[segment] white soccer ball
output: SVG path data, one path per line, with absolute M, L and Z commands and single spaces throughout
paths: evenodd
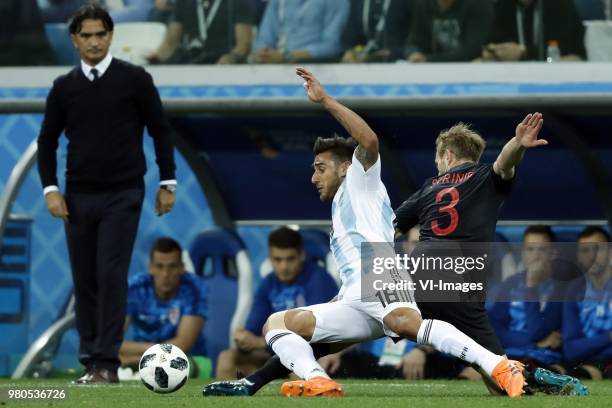
M 156 344 L 145 351 L 140 360 L 139 367 L 139 373 L 143 384 L 152 391 L 158 393 L 171 393 L 181 388 L 187 381 L 189 370 L 189 362 L 187 357 L 183 351 L 176 346 L 169 344 Z

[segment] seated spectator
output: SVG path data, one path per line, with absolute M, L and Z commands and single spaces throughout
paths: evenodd
M 269 0 L 261 23 L 251 59 L 253 63 L 286 63 L 310 61 L 337 61 L 341 56 L 342 50 L 341 37 L 349 15 L 350 7 L 348 0 Z
M 148 21 L 156 22 L 160 22 L 168 25 L 171 21 L 174 9 L 175 0 L 154 0 L 154 4 L 149 13 L 148 17 Z
M 351 0 L 351 10 L 349 20 L 343 35 L 343 43 L 347 48 L 342 59 L 343 63 L 382 62 L 393 61 L 402 58 L 404 44 L 408 36 L 411 19 L 413 0 Z
M 54 58 L 53 53 L 47 40 L 39 9 L 36 0 L 5 0 L 0 3 L 0 66 L 37 65 L 54 65 Z
M 473 0 L 416 0 L 412 20 L 408 42 L 404 55 L 409 62 L 453 62 L 470 61 L 480 55 L 482 47 L 486 42 L 490 35 L 493 18 L 493 7 L 491 1 Z
M 268 244 L 270 260 L 274 271 L 262 280 L 256 293 L 251 311 L 245 327 L 237 329 L 234 335 L 235 341 L 238 348 L 226 350 L 219 355 L 217 367 L 217 377 L 224 378 L 235 378 L 237 371 L 245 375 L 249 374 L 260 366 L 270 357 L 262 331 L 263 326 L 266 320 L 272 313 L 302 306 L 329 302 L 338 292 L 338 287 L 333 279 L 326 270 L 311 262 L 305 262 L 302 237 L 298 232 L 285 227 L 281 227 L 273 231 L 269 236 Z
M 532 369 L 539 367 L 550 368 L 561 361 L 561 330 L 562 300 L 561 288 L 556 285 L 553 275 L 553 250 L 554 234 L 549 226 L 532 226 L 527 228 L 523 236 L 522 257 L 524 270 L 503 281 L 498 292 L 498 300 L 489 312 L 491 323 L 508 355 L 512 358 L 530 365 Z M 558 301 L 547 301 L 553 299 Z M 555 371 L 560 371 L 555 367 Z
M 563 351 L 569 373 L 579 378 L 593 379 L 612 378 L 612 268 L 610 264 L 612 253 L 610 246 L 610 235 L 600 227 L 588 227 L 579 234 L 577 252 L 577 260 L 585 275 L 586 281 L 584 286 L 580 280 L 570 290 L 577 292 L 584 292 L 584 299 L 577 302 L 568 302 L 564 304 L 563 315 Z
M 148 57 L 151 63 L 184 64 L 211 64 L 218 63 L 225 64 L 245 62 L 251 48 L 254 19 L 253 3 L 249 0 L 222 0 L 201 2 L 197 0 L 176 0 L 174 7 L 174 13 L 163 41 L 158 50 Z
M 182 257 L 182 249 L 177 242 L 169 238 L 160 238 L 153 244 L 150 255 L 149 273 L 135 276 L 129 281 L 127 315 L 125 327 L 133 326 L 133 340 L 123 340 L 119 353 L 122 366 L 127 367 L 137 366 L 141 356 L 149 347 L 156 343 L 168 343 L 176 345 L 186 353 L 193 355 L 205 355 L 205 345 L 202 333 L 207 313 L 206 297 L 207 291 L 202 279 L 190 273 L 185 273 Z
M 561 60 L 581 60 L 585 58 L 586 54 L 583 41 L 584 35 L 584 29 L 573 0 L 543 0 L 541 21 L 537 10 L 537 0 L 497 0 L 496 5 L 495 20 L 491 43 L 482 50 L 482 60 L 491 61 L 546 60 L 546 46 L 552 41 L 557 42 L 561 53 Z

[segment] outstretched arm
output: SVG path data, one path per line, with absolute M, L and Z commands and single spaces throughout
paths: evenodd
M 327 94 L 322 86 L 312 73 L 303 68 L 297 68 L 296 73 L 305 80 L 304 86 L 309 98 L 313 102 L 318 103 L 325 107 L 346 130 L 359 144 L 355 152 L 355 155 L 366 171 L 377 162 L 379 151 L 379 142 L 377 136 L 362 118 L 350 109 L 343 105 Z
M 547 145 L 547 141 L 543 139 L 538 139 L 538 135 L 543 125 L 543 117 L 541 113 L 528 114 L 523 121 L 517 126 L 515 135 L 504 147 L 493 165 L 494 172 L 505 180 L 513 179 L 515 172 L 515 167 L 523 157 L 525 151 L 530 148 Z

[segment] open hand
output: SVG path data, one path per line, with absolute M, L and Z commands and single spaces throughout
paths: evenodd
M 538 139 L 538 135 L 543 125 L 543 115 L 537 111 L 536 113 L 527 115 L 523 121 L 517 126 L 515 136 L 520 145 L 526 148 L 530 148 L 547 145 L 549 143 L 544 139 Z
M 297 75 L 305 80 L 304 88 L 307 93 L 310 100 L 315 103 L 322 103 L 328 96 L 320 83 L 313 74 L 308 71 L 304 68 L 298 67 L 296 70 Z

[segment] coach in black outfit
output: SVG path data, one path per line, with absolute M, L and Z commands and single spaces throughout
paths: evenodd
M 83 6 L 73 17 L 69 26 L 73 44 L 80 52 L 81 64 L 55 80 L 47 98 L 45 115 L 38 141 L 38 164 L 48 210 L 54 217 L 64 218 L 76 300 L 76 323 L 80 338 L 79 360 L 86 368 L 85 374 L 74 383 L 118 383 L 117 370 L 120 364 L 118 353 L 123 338 L 123 325 L 126 313 L 127 276 L 144 194 L 145 157 L 142 146 L 144 125 L 153 138 L 161 180 L 155 208 L 160 216 L 173 208 L 176 184 L 171 131 L 163 111 L 159 95 L 149 74 L 142 68 L 114 58 L 108 53 L 113 33 L 113 21 L 103 8 L 94 4 Z M 65 198 L 58 192 L 56 151 L 62 130 L 69 141 L 67 162 Z

